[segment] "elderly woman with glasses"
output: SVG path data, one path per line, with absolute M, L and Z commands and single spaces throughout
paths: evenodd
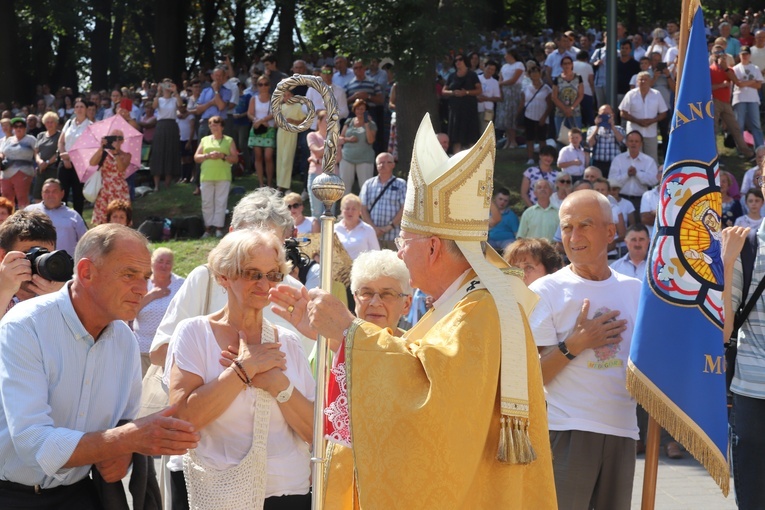
M 131 161 L 132 154 L 121 149 L 124 141 L 124 136 L 121 130 L 113 130 L 108 137 L 102 137 L 101 146 L 93 155 L 90 160 L 90 166 L 98 165 L 101 173 L 103 185 L 95 201 L 92 222 L 93 226 L 107 223 L 107 205 L 114 200 L 121 200 L 130 201 L 129 189 L 126 179 L 126 172 Z
M 195 162 L 201 165 L 200 184 L 203 219 L 207 230 L 203 237 L 209 237 L 213 234 L 217 237 L 222 237 L 224 233 L 225 216 L 232 177 L 231 165 L 238 161 L 239 153 L 233 138 L 223 134 L 223 119 L 219 116 L 214 116 L 209 119 L 208 124 L 211 134 L 201 139 L 194 157 Z
M 170 403 L 177 406 L 176 416 L 190 421 L 201 434 L 199 446 L 184 456 L 184 473 L 190 508 L 282 508 L 307 510 L 311 506 L 309 445 L 312 441 L 314 382 L 300 341 L 295 334 L 264 319 L 262 310 L 269 305 L 269 291 L 279 283 L 289 271 L 281 241 L 270 231 L 250 229 L 230 232 L 208 256 L 209 269 L 226 292 L 226 303 L 223 308 L 209 315 L 184 319 L 176 327 L 168 348 L 164 377 L 169 390 Z
M 29 205 L 29 192 L 35 172 L 34 164 L 37 152 L 35 138 L 27 134 L 25 119 L 21 117 L 11 118 L 12 135 L 5 138 L 0 145 L 0 159 L 2 166 L 0 185 L 1 195 L 12 202 L 16 201 L 20 210 Z

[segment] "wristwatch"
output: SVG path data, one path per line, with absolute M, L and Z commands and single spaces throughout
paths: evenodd
M 276 399 L 278 403 L 285 403 L 291 398 L 294 388 L 294 383 L 290 382 L 289 386 L 284 390 L 277 394 Z
M 576 358 L 576 356 L 571 353 L 568 349 L 565 343 L 565 341 L 562 341 L 558 343 L 558 349 L 562 352 L 564 356 L 570 360 L 572 360 Z

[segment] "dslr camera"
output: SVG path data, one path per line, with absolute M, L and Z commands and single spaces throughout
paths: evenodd
M 114 149 L 114 142 L 120 137 L 118 136 L 114 135 L 110 135 L 104 137 L 106 144 L 103 149 Z
M 33 276 L 35 273 L 47 280 L 59 282 L 65 282 L 70 280 L 73 276 L 74 264 L 72 257 L 64 250 L 56 250 L 52 252 L 42 247 L 32 247 L 26 254 L 26 259 L 30 261 Z

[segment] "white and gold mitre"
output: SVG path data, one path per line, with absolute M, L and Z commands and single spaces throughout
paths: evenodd
M 433 129 L 429 114 L 426 114 L 419 127 L 415 140 L 401 227 L 408 232 L 436 236 L 447 239 L 458 240 L 487 241 L 495 157 L 495 138 L 493 124 L 489 124 L 484 133 L 474 146 L 449 158 L 441 146 Z

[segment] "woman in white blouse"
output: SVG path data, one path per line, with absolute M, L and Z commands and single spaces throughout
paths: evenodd
M 63 200 L 65 204 L 70 199 L 69 190 L 72 190 L 71 200 L 75 211 L 82 215 L 84 208 L 83 184 L 79 178 L 69 156 L 68 152 L 73 146 L 76 141 L 84 132 L 87 127 L 92 122 L 86 118 L 87 108 L 85 102 L 81 99 L 77 99 L 74 104 L 74 116 L 67 121 L 64 126 L 58 142 L 58 148 L 60 159 L 60 164 L 58 170 L 58 180 L 60 181 L 65 194 Z
M 154 181 L 154 190 L 159 191 L 160 180 L 164 177 L 165 187 L 169 188 L 173 178 L 178 178 L 181 173 L 180 146 L 180 134 L 176 119 L 176 114 L 182 103 L 181 97 L 176 85 L 167 77 L 159 84 L 159 92 L 152 101 L 157 121 L 153 137 L 149 168 Z
M 292 332 L 263 320 L 263 308 L 269 305 L 268 293 L 289 271 L 282 243 L 271 231 L 241 230 L 227 234 L 208 257 L 209 269 L 226 292 L 227 304 L 220 310 L 209 315 L 185 319 L 178 324 L 168 348 L 165 377 L 172 405 L 177 405 L 177 416 L 190 421 L 202 433 L 199 447 L 184 456 L 184 473 L 190 507 L 201 509 L 236 508 L 268 508 L 277 501 L 281 508 L 308 510 L 310 506 L 310 461 L 309 444 L 312 440 L 314 382 L 299 339 Z
M 374 228 L 367 224 L 361 220 L 361 202 L 358 196 L 354 194 L 348 194 L 343 197 L 340 204 L 341 210 L 341 220 L 335 225 L 335 231 L 340 241 L 352 260 L 355 260 L 363 251 L 379 250 L 380 246 Z

